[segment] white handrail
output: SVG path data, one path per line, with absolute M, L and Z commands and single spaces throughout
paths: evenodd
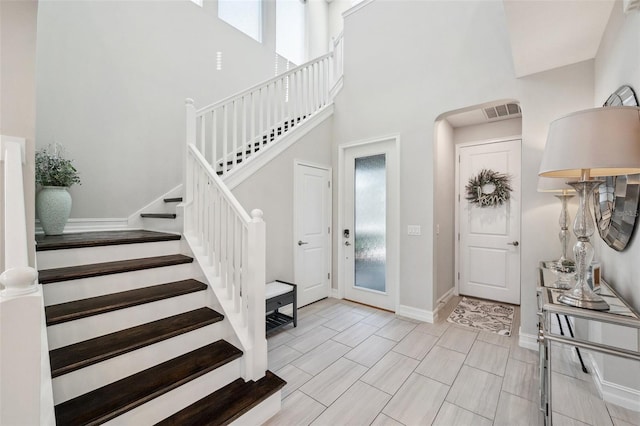
M 246 161 L 269 142 L 275 143 L 286 131 L 304 121 L 330 103 L 343 73 L 343 43 L 341 35 L 334 43 L 332 52 L 286 72 L 240 93 L 197 110 L 192 99 L 186 99 L 186 146 L 184 161 L 184 204 L 184 234 L 241 344 L 244 352 L 244 379 L 256 380 L 264 376 L 267 366 L 267 349 L 265 332 L 266 237 L 262 211 L 255 209 L 249 216 L 218 175 L 225 175 L 238 164 Z
M 224 176 L 239 164 L 245 162 L 268 143 L 276 142 L 288 130 L 304 121 L 331 102 L 330 92 L 336 73 L 332 60 L 334 56 L 332 52 L 277 76 L 242 92 L 200 109 L 190 112 L 187 124 L 190 138 L 203 156 L 216 172 Z
M 2 136 L 0 140 L 2 144 L 0 157 L 4 163 L 4 270 L 0 277 L 0 282 L 5 287 L 0 293 L 0 404 L 0 424 L 48 424 L 52 421 L 50 415 L 53 410 L 53 401 L 45 382 L 50 383 L 50 378 L 42 375 L 48 363 L 48 350 L 44 328 L 42 292 L 37 284 L 37 271 L 29 265 L 23 177 L 25 139 Z
M 184 211 L 185 215 L 184 234 L 223 308 L 241 343 L 244 354 L 244 379 L 256 380 L 264 376 L 267 366 L 267 348 L 265 334 L 265 293 L 266 267 L 265 224 L 260 210 L 253 210 L 250 217 L 217 175 L 211 166 L 193 144 L 188 144 L 187 149 Z

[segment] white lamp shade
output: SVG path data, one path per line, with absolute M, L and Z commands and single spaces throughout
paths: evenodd
M 579 178 L 583 169 L 589 170 L 592 177 L 640 173 L 640 107 L 621 106 L 595 108 L 576 112 L 555 120 L 551 123 L 539 173 L 540 176 L 551 177 Z
M 540 176 L 538 179 L 538 185 L 537 190 L 538 192 L 569 193 L 575 193 L 575 189 L 566 183 L 567 178 L 553 178 Z

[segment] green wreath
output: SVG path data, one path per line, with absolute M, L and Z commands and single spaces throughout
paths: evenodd
M 482 207 L 495 207 L 504 204 L 510 199 L 510 195 L 512 190 L 509 176 L 505 174 L 499 173 L 489 169 L 482 169 L 476 177 L 470 178 L 466 187 L 466 198 L 472 204 Z M 483 192 L 483 188 L 487 185 L 493 185 L 495 189 L 489 193 Z

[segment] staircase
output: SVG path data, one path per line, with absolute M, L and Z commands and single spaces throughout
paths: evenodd
M 211 288 L 203 282 L 203 276 L 180 235 L 148 231 L 119 231 L 70 234 L 36 238 L 40 282 L 43 286 L 56 420 L 57 425 L 100 424 L 104 423 L 145 425 L 149 424 L 214 425 L 232 423 L 259 424 L 275 413 L 280 407 L 280 390 L 286 383 L 269 371 L 259 380 L 243 380 L 243 353 L 233 335 L 220 308 L 209 303 Z

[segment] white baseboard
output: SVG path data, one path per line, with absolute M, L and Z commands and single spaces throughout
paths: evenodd
M 587 353 L 587 362 L 591 368 L 593 380 L 600 394 L 604 400 L 627 409 L 640 412 L 640 389 L 631 388 L 604 380 L 602 373 L 592 353 Z
M 130 229 L 140 229 L 129 226 L 127 218 L 74 218 L 69 219 L 64 229 L 64 233 L 73 233 L 99 231 L 121 230 Z M 35 229 L 35 234 L 43 234 L 44 232 L 39 220 L 36 220 Z
M 454 295 L 454 288 L 452 287 L 442 296 L 437 300 L 436 305 L 434 312 L 434 320 L 438 318 L 440 311 L 451 299 Z
M 412 319 L 430 323 L 434 323 L 435 316 L 434 312 L 421 309 L 404 305 L 398 305 L 396 312 L 397 315 L 406 317 Z
M 339 294 L 339 290 L 336 288 L 331 288 L 329 297 L 338 299 L 342 299 L 341 298 Z
M 536 335 L 525 334 L 521 332 L 521 328 L 519 328 L 519 346 L 528 349 L 538 352 L 539 348 L 537 337 Z

